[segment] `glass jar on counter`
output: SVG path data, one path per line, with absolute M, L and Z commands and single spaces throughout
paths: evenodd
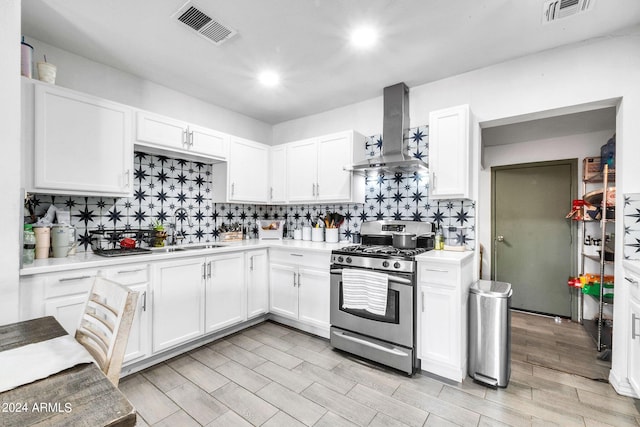
M 23 241 L 23 254 L 22 259 L 23 265 L 30 264 L 34 262 L 36 243 L 35 233 L 31 224 L 24 224 Z

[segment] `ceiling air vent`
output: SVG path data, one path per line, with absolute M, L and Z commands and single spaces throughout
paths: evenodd
M 177 12 L 173 14 L 173 18 L 186 25 L 203 37 L 217 45 L 221 44 L 236 34 L 236 31 L 222 24 L 208 15 L 196 6 L 191 1 L 187 1 Z
M 543 5 L 543 13 L 542 20 L 543 24 L 548 24 L 567 17 L 589 11 L 593 8 L 594 0 L 546 0 Z

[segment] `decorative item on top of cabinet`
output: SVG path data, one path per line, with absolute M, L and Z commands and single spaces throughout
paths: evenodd
M 269 146 L 256 142 L 236 137 L 231 137 L 228 162 L 213 164 L 213 203 L 228 203 L 232 202 L 265 204 L 269 202 Z
M 352 164 L 364 158 L 364 137 L 353 130 L 303 140 L 287 144 L 287 195 L 289 203 L 306 202 L 343 202 L 364 203 L 364 177 L 344 170 L 344 166 Z
M 22 79 L 22 97 L 23 185 L 28 192 L 52 194 L 128 197 L 133 193 L 133 152 L 131 134 L 131 109 L 127 106 L 64 88 L 26 79 Z
M 429 116 L 429 168 L 431 176 L 429 188 L 429 199 L 471 198 L 470 172 L 471 166 L 470 155 L 471 115 L 469 105 L 463 105 L 431 112 Z
M 145 148 L 143 150 L 153 154 L 178 155 L 184 158 L 208 162 L 226 161 L 229 141 L 229 135 L 224 133 L 171 118 L 144 111 L 136 111 L 136 146 Z

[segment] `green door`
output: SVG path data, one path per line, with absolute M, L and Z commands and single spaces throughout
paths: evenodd
M 571 317 L 571 299 L 567 279 L 575 273 L 576 252 L 573 244 L 575 228 L 565 216 L 570 209 L 572 200 L 576 197 L 576 178 L 577 160 L 525 164 L 492 168 L 493 226 L 493 279 L 511 283 L 513 288 L 512 307 L 533 312 Z

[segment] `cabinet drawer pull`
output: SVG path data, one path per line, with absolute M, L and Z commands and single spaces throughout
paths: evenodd
M 636 280 L 625 276 L 625 280 L 629 282 L 629 283 L 637 286 L 638 285 L 638 281 Z
M 315 198 L 316 194 L 315 184 L 316 183 L 312 184 L 312 196 L 314 196 Z
M 631 339 L 633 340 L 636 338 L 640 338 L 640 333 L 636 333 L 636 326 L 637 320 L 640 320 L 640 317 L 637 317 L 635 313 L 632 313 L 632 320 Z
M 448 273 L 449 271 L 450 270 L 435 269 L 425 268 L 425 271 L 433 272 L 444 273 Z
M 301 285 L 300 274 L 298 271 L 297 276 L 297 282 L 299 288 Z
M 183 142 L 182 140 L 183 145 L 188 145 L 188 130 L 186 129 L 184 130 L 183 131 Z
M 254 269 L 254 256 L 251 256 L 250 259 L 250 270 L 253 271 Z
M 129 270 L 125 270 L 117 271 L 117 274 L 122 274 L 135 273 L 140 272 L 146 270 L 143 268 L 139 269 Z
M 235 190 L 235 183 L 232 183 L 231 186 L 231 196 L 234 196 Z
M 303 257 L 303 254 L 300 254 L 292 253 L 289 255 L 299 257 Z
M 210 278 L 212 277 L 212 263 L 211 260 L 208 264 L 207 269 L 207 277 Z
M 270 199 L 273 199 L 273 187 L 271 187 L 270 190 Z
M 194 142 L 193 141 L 193 131 L 190 131 L 189 134 L 189 146 L 193 147 Z
M 424 314 L 425 309 L 424 292 L 423 290 L 421 293 L 421 303 L 422 311 Z
M 80 280 L 92 278 L 92 276 L 88 275 L 83 275 L 85 276 L 69 277 L 59 279 L 59 282 L 75 281 Z
M 319 191 L 319 185 L 320 184 L 316 183 L 316 196 L 320 196 Z
M 293 272 L 293 285 L 295 288 L 297 284 L 296 281 L 296 272 Z
M 206 263 L 203 263 L 202 266 L 202 279 L 206 280 Z
M 142 306 L 142 310 L 146 312 L 147 296 L 147 291 L 144 291 L 142 295 L 143 302 Z

